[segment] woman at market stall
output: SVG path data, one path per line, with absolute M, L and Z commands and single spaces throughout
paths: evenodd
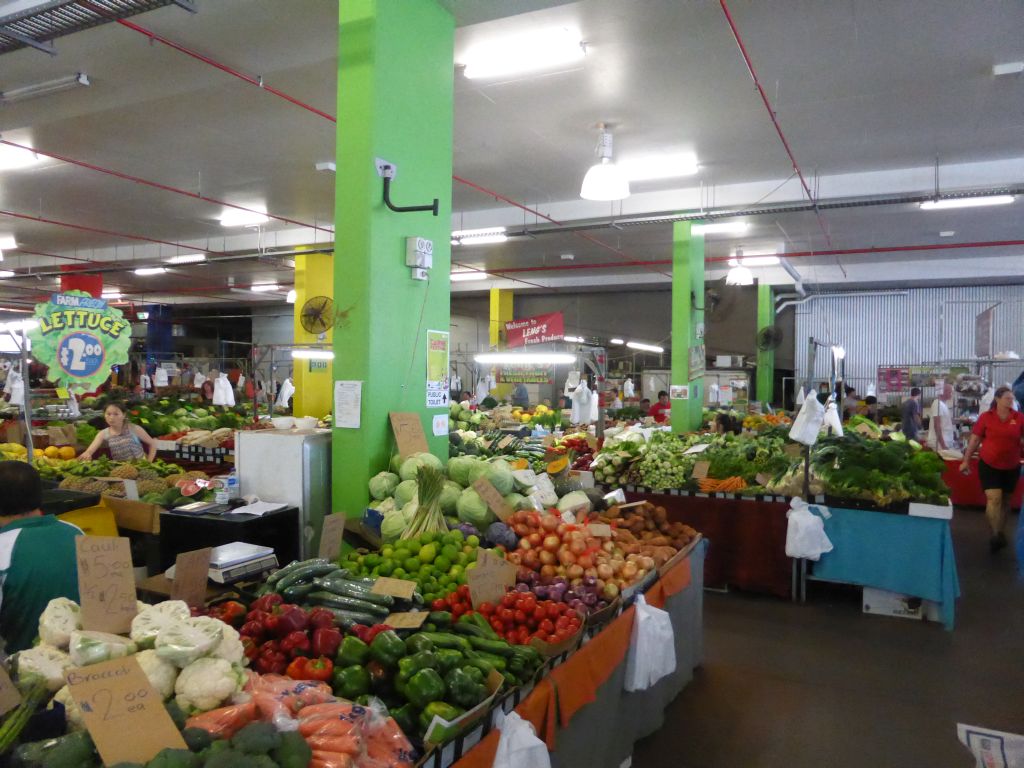
M 927 443 L 929 447 L 936 451 L 956 448 L 955 433 L 950 410 L 947 404 L 952 396 L 953 386 L 947 382 L 943 386 L 941 393 L 934 400 L 930 408 L 929 430 L 927 437 Z
M 992 530 L 989 549 L 994 553 L 1007 546 L 1006 525 L 1012 497 L 1020 477 L 1022 458 L 1024 454 L 1024 416 L 1014 410 L 1014 396 L 1010 387 L 1002 386 L 995 391 L 993 403 L 989 410 L 981 414 L 974 427 L 960 467 L 961 473 L 968 474 L 970 469 L 970 459 L 980 446 L 979 457 L 979 475 L 986 497 L 986 516 Z
M 86 450 L 80 456 L 80 460 L 90 460 L 105 443 L 113 461 L 130 461 L 146 457 L 150 462 L 155 459 L 157 448 L 156 441 L 140 427 L 129 422 L 124 407 L 118 403 L 110 402 L 103 413 L 107 427 L 99 432 Z

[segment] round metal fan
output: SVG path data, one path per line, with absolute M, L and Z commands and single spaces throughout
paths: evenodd
M 315 335 L 324 333 L 335 324 L 335 308 L 334 301 L 328 296 L 314 296 L 307 300 L 302 307 L 300 315 L 300 323 L 306 332 Z

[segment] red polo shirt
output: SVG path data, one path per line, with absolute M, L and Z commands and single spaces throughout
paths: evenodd
M 972 433 L 981 439 L 980 457 L 985 463 L 994 468 L 1006 470 L 1019 469 L 1022 454 L 1021 447 L 1022 436 L 1024 436 L 1024 416 L 1013 410 L 1006 421 L 1002 421 L 994 409 L 981 414 L 973 429 Z
M 667 420 L 671 410 L 671 404 L 663 405 L 660 401 L 652 405 L 649 411 L 649 416 L 653 417 L 657 423 L 661 423 Z

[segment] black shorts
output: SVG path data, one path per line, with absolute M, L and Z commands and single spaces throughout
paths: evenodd
M 1000 469 L 992 467 L 979 458 L 979 476 L 983 490 L 998 489 L 1009 495 L 1013 493 L 1019 480 L 1021 473 L 1020 468 L 1008 469 Z

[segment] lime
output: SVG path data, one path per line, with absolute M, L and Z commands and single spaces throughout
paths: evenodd
M 466 538 L 466 543 L 470 546 L 474 547 L 478 547 L 480 543 L 479 537 L 475 535 L 471 535 Z
M 442 545 L 452 545 L 456 542 L 456 538 L 454 537 L 453 532 L 448 532 L 440 537 L 440 541 Z
M 377 569 L 379 575 L 384 576 L 391 576 L 391 575 L 395 568 L 395 563 L 385 558 Z
M 428 531 L 420 535 L 420 541 L 424 544 L 428 544 L 434 542 L 439 538 L 439 534 L 436 532 Z
M 467 574 L 464 572 L 458 576 L 458 583 L 461 587 L 461 585 L 465 585 L 467 582 Z
M 417 551 L 421 546 L 421 542 L 418 537 L 414 537 L 404 540 L 403 543 L 412 551 Z
M 359 565 L 363 565 L 365 562 L 366 555 L 359 555 L 356 560 L 356 561 Z
M 472 563 L 476 561 L 478 555 L 479 549 L 477 548 L 468 553 L 467 556 L 468 560 Z
M 403 546 L 403 547 L 396 548 L 393 554 L 393 558 L 397 561 L 403 561 L 409 558 L 413 553 L 407 548 Z
M 403 561 L 403 566 L 406 571 L 410 573 L 417 573 L 420 569 L 422 565 L 421 561 L 415 557 L 410 557 Z
M 452 537 L 453 541 L 457 543 L 464 540 L 464 534 L 460 529 L 456 528 L 449 532 L 448 536 Z
M 380 564 L 381 558 L 378 554 L 367 554 L 364 559 L 364 565 L 369 568 L 373 568 Z
M 463 566 L 459 565 L 455 565 L 449 570 L 448 575 L 452 580 L 457 580 L 460 575 L 464 572 Z
M 445 587 L 449 586 L 452 582 L 452 577 L 446 573 L 439 577 L 438 582 L 441 587 Z
M 405 570 L 401 568 L 397 568 L 393 570 L 391 576 L 392 578 L 401 579 L 406 578 L 407 574 Z
M 441 555 L 445 557 L 450 560 L 454 560 L 457 556 L 460 550 L 458 547 L 452 544 L 447 544 L 442 547 L 441 551 Z
M 450 558 L 441 555 L 434 559 L 433 564 L 437 571 L 443 573 L 447 572 L 453 564 Z
M 383 558 L 388 559 L 392 558 L 394 555 L 395 549 L 389 545 L 382 548 L 380 553 Z
M 469 556 L 464 552 L 459 552 L 455 559 L 455 564 L 462 566 L 469 562 Z
M 419 551 L 418 556 L 419 560 L 424 563 L 432 563 L 437 556 L 437 547 L 432 543 L 424 544 Z
M 370 577 L 371 576 L 375 578 L 381 575 L 378 568 L 374 568 L 370 573 Z

